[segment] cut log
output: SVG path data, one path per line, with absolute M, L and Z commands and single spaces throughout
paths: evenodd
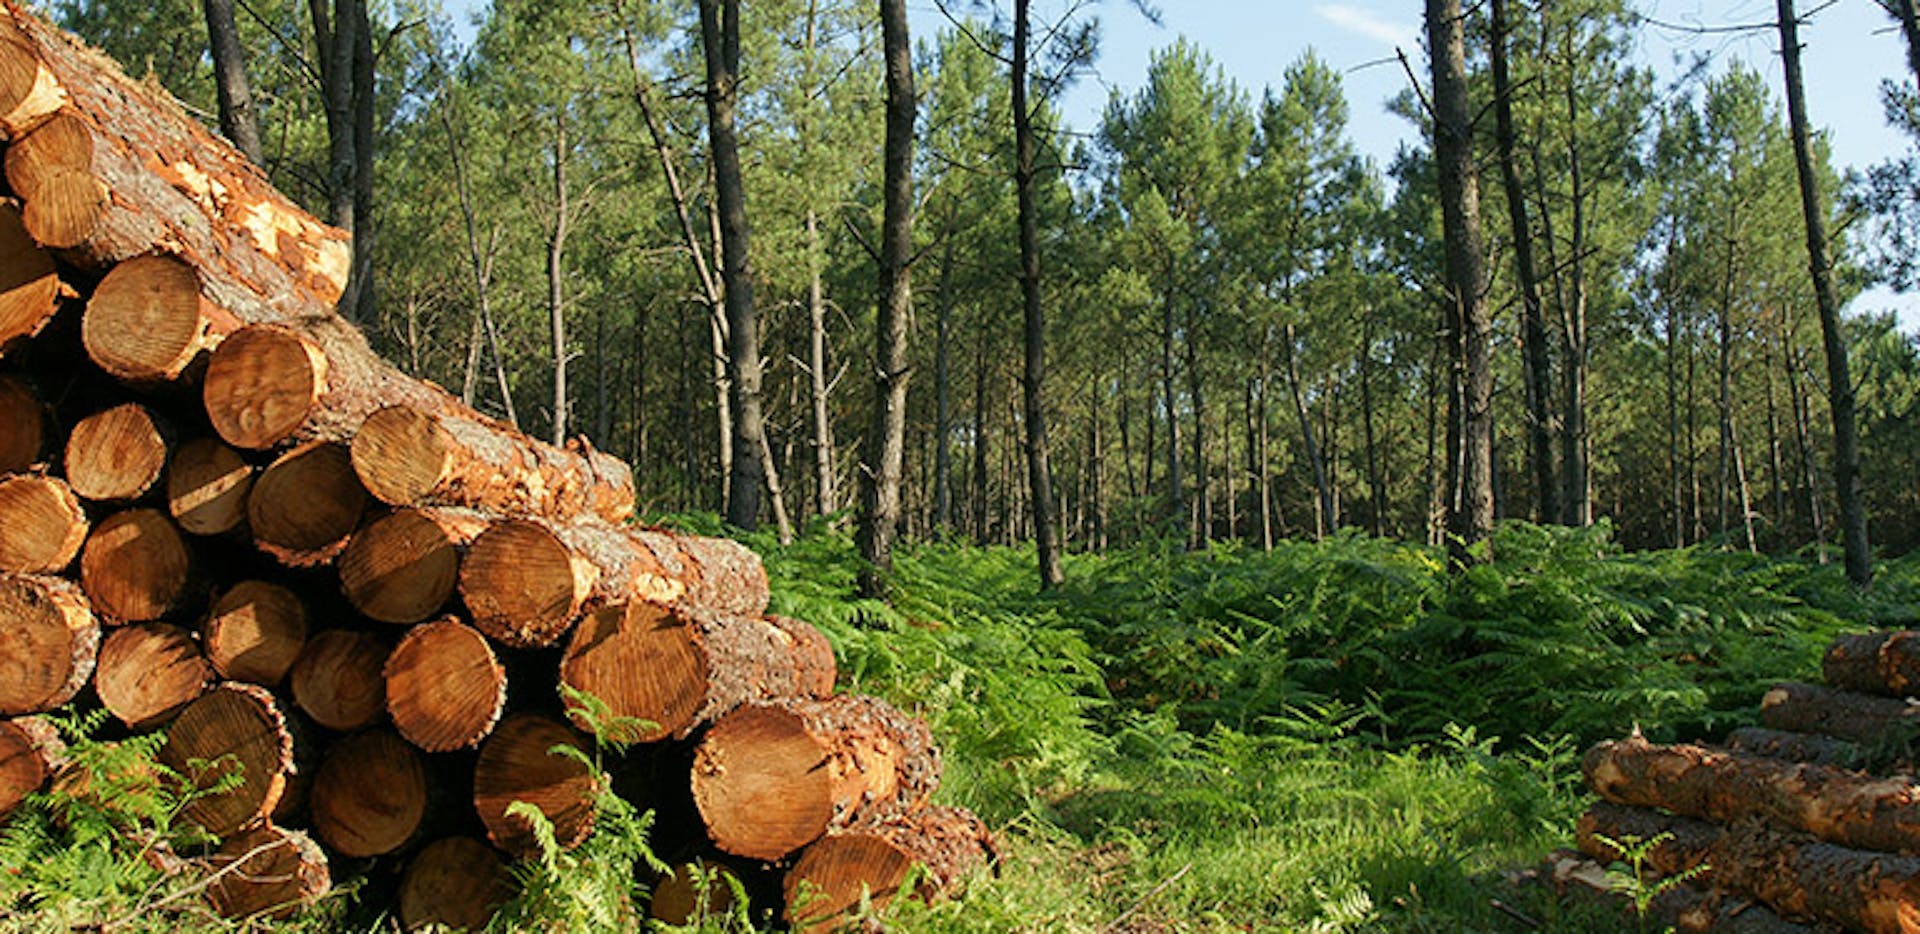
M 521 435 L 502 432 L 499 425 L 453 411 L 432 411 L 408 405 L 390 405 L 371 413 L 353 439 L 352 451 L 355 468 L 371 495 L 395 506 L 423 505 L 469 507 L 505 514 L 538 516 L 561 522 L 593 515 L 617 524 L 631 517 L 635 505 L 631 471 L 619 460 L 580 445 L 564 450 L 535 443 Z
M 43 712 L 65 704 L 78 693 L 93 673 L 100 641 L 100 628 L 81 589 L 66 580 L 48 577 L 0 574 L 0 716 L 16 716 Z
M 366 617 L 384 622 L 406 624 L 421 622 L 440 612 L 455 594 L 462 551 L 490 522 L 485 515 L 468 510 L 399 508 L 361 527 L 337 561 L 342 587 L 351 604 Z
M 412 931 L 435 926 L 451 931 L 481 931 L 491 922 L 499 907 L 512 898 L 516 890 L 510 873 L 494 849 L 472 837 L 449 837 L 434 842 L 421 849 L 410 862 L 399 887 L 398 912 L 403 930 Z
M 550 644 L 563 635 L 585 611 L 607 604 L 635 601 L 676 602 L 744 616 L 760 616 L 767 603 L 767 583 L 759 559 L 749 549 L 732 541 L 616 527 L 597 522 L 557 523 L 536 519 L 515 518 L 497 521 L 474 541 L 461 568 L 460 590 L 478 628 L 507 645 L 532 648 Z
M 28 796 L 42 790 L 64 765 L 66 748 L 52 725 L 41 718 L 23 717 L 0 721 L 0 818 L 6 817 Z
M 680 864 L 655 884 L 648 912 L 654 920 L 670 926 L 681 927 L 730 915 L 738 903 L 736 888 L 740 883 L 732 871 L 724 864 L 704 859 L 699 859 L 692 862 Z
M 185 442 L 175 449 L 167 473 L 167 495 L 169 510 L 182 529 L 191 534 L 209 536 L 226 534 L 242 527 L 246 521 L 247 500 L 254 480 L 254 469 L 233 449 L 214 438 L 199 438 Z
M 92 145 L 85 175 L 114 195 L 64 227 L 67 260 L 97 271 L 163 246 L 209 276 L 209 292 L 218 302 L 228 291 L 250 293 L 253 301 L 274 309 L 329 309 L 343 291 L 352 256 L 346 233 L 320 224 L 270 186 L 263 173 L 154 86 L 128 78 L 114 64 L 20 6 L 6 10 L 12 41 L 0 43 L 0 72 L 33 82 L 14 112 L 1 121 L 15 139 L 31 135 L 57 111 L 82 117 Z M 80 175 L 71 160 L 14 191 L 26 200 L 29 219 L 50 177 Z
M 1895 631 L 1839 636 L 1828 646 L 1823 657 L 1823 676 L 1828 685 L 1840 689 L 1901 697 L 1920 692 L 1920 631 Z
M 57 273 L 52 256 L 39 248 L 25 228 L 20 211 L 10 204 L 0 203 L 0 354 L 14 341 L 38 335 L 59 309 L 64 290 Z
M 1853 743 L 1815 734 L 1801 733 L 1757 727 L 1744 727 L 1731 731 L 1726 740 L 1727 748 L 1740 752 L 1793 762 L 1803 762 L 1842 768 L 1859 769 L 1866 763 L 1865 750 Z
M 1654 896 L 1643 916 L 1631 898 L 1616 888 L 1615 880 L 1601 863 L 1574 851 L 1561 850 L 1551 854 L 1541 867 L 1521 873 L 1516 882 L 1535 881 L 1550 885 L 1558 898 L 1600 905 L 1612 912 L 1621 931 L 1651 920 L 1655 928 L 1688 934 L 1711 931 L 1720 934 L 1817 934 L 1813 927 L 1784 920 L 1777 913 L 1746 896 L 1718 891 L 1706 891 L 1689 884 L 1668 887 Z
M 48 436 L 45 406 L 37 395 L 24 383 L 10 375 L 0 373 L 0 474 L 24 472 L 40 462 Z
M 208 904 L 218 915 L 235 920 L 258 917 L 284 919 L 325 895 L 332 886 L 326 855 L 304 832 L 266 824 L 233 836 L 206 862 L 212 876 L 205 893 Z
M 348 857 L 371 857 L 393 852 L 409 842 L 422 826 L 428 803 L 428 782 L 425 764 L 415 748 L 390 731 L 378 729 L 361 732 L 332 744 L 317 772 L 309 796 L 313 831 L 332 851 Z
M 122 627 L 107 636 L 99 650 L 94 683 L 103 706 L 130 729 L 143 731 L 166 723 L 209 688 L 215 680 L 215 672 L 189 631 L 165 623 L 145 623 Z
M 215 600 L 203 633 L 204 649 L 214 667 L 224 679 L 274 687 L 283 680 L 299 656 L 307 638 L 308 624 L 305 606 L 297 595 L 282 586 L 252 579 L 235 584 Z
M 428 752 L 444 752 L 477 745 L 493 730 L 505 707 L 508 677 L 482 634 L 450 617 L 412 628 L 389 656 L 384 667 L 386 707 L 401 735 L 413 744 Z
M 269 325 L 255 325 L 238 330 L 222 341 L 210 359 L 203 384 L 204 406 L 215 429 L 224 440 L 238 448 L 265 450 L 292 436 L 307 421 L 327 389 L 328 361 L 320 347 L 293 329 Z
M 132 258 L 112 268 L 89 296 L 82 318 L 81 338 L 90 360 L 112 376 L 134 384 L 165 383 L 179 378 L 215 341 L 208 328 L 221 314 L 201 293 L 199 276 L 193 268 L 171 256 L 149 255 Z
M 1753 896 L 1790 919 L 1822 919 L 1874 934 L 1910 934 L 1920 930 L 1920 859 L 1854 850 L 1751 823 L 1725 828 L 1706 822 L 1603 802 L 1593 805 L 1579 821 L 1576 838 L 1583 853 L 1608 864 L 1621 859 L 1620 851 L 1599 838 L 1603 836 L 1622 843 L 1645 842 L 1667 832 L 1674 836 L 1649 850 L 1645 865 L 1656 876 L 1669 877 L 1703 864 L 1708 867 L 1698 881 Z
M 200 790 L 212 789 L 238 775 L 238 783 L 223 791 L 209 791 L 189 801 L 181 815 L 214 837 L 223 839 L 248 826 L 266 819 L 278 802 L 294 764 L 291 736 L 273 695 L 258 686 L 231 682 L 219 685 L 188 705 L 165 729 L 166 741 L 159 754 L 160 761 Z
M 795 620 L 733 616 L 683 606 L 636 602 L 605 607 L 588 615 L 574 631 L 560 665 L 560 684 L 598 699 L 614 719 L 619 734 L 602 738 L 628 743 L 685 736 L 743 704 L 823 697 L 831 693 L 835 677 L 834 655 L 826 638 L 810 625 Z M 577 725 L 587 728 L 578 711 L 572 711 Z
M 926 869 L 913 893 L 925 902 L 957 894 L 969 877 L 992 861 L 996 849 L 991 834 L 975 815 L 963 809 L 935 806 L 867 825 L 832 831 L 808 847 L 785 876 L 785 917 L 798 931 L 821 932 L 833 929 L 845 913 L 860 906 L 864 900 L 877 908 L 889 902 L 916 865 Z
M 32 474 L 19 474 L 0 478 L 0 572 L 29 573 L 56 573 L 67 567 L 87 540 L 88 522 L 79 500 L 65 482 L 55 478 Z
M 4 156 L 4 174 L 9 187 L 17 192 L 32 188 L 42 176 L 59 169 L 87 172 L 91 170 L 92 148 L 92 132 L 82 117 L 70 110 L 63 110 L 53 114 L 32 131 L 7 147 Z
M 699 743 L 692 773 L 692 787 L 697 807 L 714 843 L 723 851 L 754 859 L 778 861 L 833 829 L 881 820 L 923 806 L 939 784 L 940 758 L 925 724 L 872 697 L 842 695 L 828 699 L 741 707 L 719 720 Z
M 1866 745 L 1901 744 L 1920 734 L 1920 706 L 1910 705 L 1901 700 L 1833 689 L 1809 684 L 1789 683 L 1776 686 L 1763 696 L 1760 711 L 1762 724 L 1774 729 L 1820 734 Z
M 1695 745 L 1655 745 L 1638 737 L 1596 744 L 1583 757 L 1583 772 L 1592 791 L 1614 803 L 1660 808 L 1682 815 L 1726 823 L 1755 817 L 1851 848 L 1920 854 L 1920 787 L 1905 779 L 1879 779 L 1838 768 L 1709 750 Z
M 569 756 L 551 753 L 555 747 L 566 745 L 585 752 L 586 740 L 560 721 L 534 714 L 518 714 L 503 720 L 482 745 L 474 769 L 474 804 L 493 844 L 520 858 L 536 855 L 539 847 L 530 825 L 523 817 L 507 813 L 514 802 L 524 802 L 538 809 L 552 823 L 556 843 L 565 850 L 578 845 L 591 832 L 595 817 L 595 784 L 587 765 Z
M 370 634 L 351 630 L 333 629 L 319 632 L 307 640 L 290 673 L 291 692 L 297 706 L 321 727 L 342 732 L 350 732 L 372 724 L 386 711 L 382 669 L 388 657 L 388 647 Z
M 65 477 L 77 495 L 93 502 L 125 502 L 141 498 L 156 486 L 167 463 L 168 441 L 159 424 L 144 406 L 130 402 L 87 417 L 75 424 L 69 436 L 65 454 Z
M 353 473 L 346 449 L 341 445 L 315 444 L 298 447 L 280 456 L 260 474 L 249 493 L 247 515 L 257 546 L 288 567 L 306 567 L 330 561 L 345 548 L 360 519 L 366 503 L 366 494 Z
M 153 621 L 159 619 L 179 608 L 189 586 L 191 556 L 178 530 L 165 514 L 149 507 L 118 512 L 102 522 L 87 539 L 80 560 L 81 582 L 96 611 L 109 623 Z

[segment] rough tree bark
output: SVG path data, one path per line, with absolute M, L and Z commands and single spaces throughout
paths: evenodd
M 880 0 L 886 74 L 886 125 L 883 192 L 884 210 L 878 268 L 879 300 L 876 325 L 875 408 L 867 440 L 866 468 L 861 474 L 863 516 L 858 538 L 865 561 L 861 576 L 861 590 L 868 596 L 882 596 L 892 564 L 892 552 L 900 516 L 909 366 L 907 348 L 911 293 L 910 269 L 913 215 L 912 167 L 915 108 L 911 47 L 904 0 Z
M 1015 178 L 1018 204 L 1025 345 L 1023 388 L 1027 459 L 1038 567 L 1043 589 L 1051 589 L 1063 581 L 1055 526 L 1044 407 L 1045 335 L 1041 288 L 1041 270 L 1036 193 L 1035 143 L 1028 98 L 1030 27 L 1028 14 L 1029 0 L 1015 0 L 1011 95 L 1016 144 Z
M 221 132 L 251 161 L 264 166 L 263 150 L 246 65 L 245 51 L 240 40 L 235 18 L 233 0 L 202 0 L 214 70 Z
M 1848 351 L 1832 280 L 1832 266 L 1812 149 L 1803 82 L 1794 0 L 1777 0 L 1791 134 L 1800 189 L 1810 273 L 1813 282 L 1827 360 L 1829 400 L 1835 440 L 1834 469 L 1848 579 L 1863 590 L 1871 586 L 1872 566 L 1860 473 L 1860 458 L 1855 413 L 1855 394 L 1848 361 Z

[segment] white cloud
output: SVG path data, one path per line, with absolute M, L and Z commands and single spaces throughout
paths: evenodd
M 1418 40 L 1418 33 L 1414 26 L 1385 18 L 1370 9 L 1351 3 L 1321 3 L 1313 7 L 1315 14 L 1338 27 L 1392 46 L 1410 48 L 1416 47 Z

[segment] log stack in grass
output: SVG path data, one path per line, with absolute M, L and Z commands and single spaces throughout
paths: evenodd
M 1736 729 L 1719 745 L 1650 743 L 1638 735 L 1598 744 L 1586 753 L 1582 767 L 1590 789 L 1602 799 L 1580 821 L 1577 843 L 1584 854 L 1603 863 L 1625 860 L 1629 849 L 1642 850 L 1643 872 L 1660 879 L 1685 875 L 1685 886 L 1713 902 L 1757 902 L 1787 921 L 1873 932 L 1920 932 L 1920 779 L 1911 768 L 1920 740 L 1920 632 L 1898 631 L 1839 636 L 1823 657 L 1824 685 L 1791 683 L 1775 686 L 1761 699 L 1760 726 Z
M 767 580 L 756 555 L 737 543 L 635 525 L 630 469 L 584 440 L 550 446 L 389 365 L 333 308 L 346 284 L 351 244 L 270 186 L 262 173 L 163 95 L 10 0 L 0 1 L 0 156 L 9 195 L 0 199 L 0 816 L 50 784 L 83 794 L 97 782 L 62 770 L 66 752 L 42 713 L 104 708 L 115 736 L 156 735 L 167 782 L 200 790 L 182 814 L 216 841 L 169 864 L 205 876 L 205 901 L 221 914 L 283 916 L 324 895 L 334 873 L 389 874 L 402 924 L 480 927 L 512 893 L 511 860 L 537 854 L 540 837 L 512 805 L 522 801 L 543 812 L 562 848 L 588 839 L 607 783 L 562 749 L 593 750 L 598 729 L 617 770 L 624 749 L 679 768 L 634 805 L 684 810 L 664 819 L 708 831 L 670 859 L 709 859 L 757 879 L 786 874 L 785 896 L 751 910 L 820 929 L 869 896 L 883 902 L 922 864 L 921 898 L 946 896 L 992 856 L 990 836 L 970 813 L 929 806 L 941 761 L 925 724 L 873 698 L 834 695 L 833 650 L 813 626 L 768 614 Z M 682 751 L 655 757 L 646 743 Z

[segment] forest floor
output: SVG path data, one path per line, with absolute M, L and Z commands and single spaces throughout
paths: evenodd
M 1065 587 L 1038 592 L 1031 550 L 925 543 L 900 553 L 891 604 L 855 597 L 858 557 L 849 535 L 820 523 L 790 547 L 753 535 L 772 579 L 773 611 L 815 622 L 837 646 L 843 690 L 875 693 L 927 718 L 945 751 L 946 777 L 937 800 L 974 808 L 1000 836 L 1003 862 L 961 901 L 895 910 L 890 931 L 1069 932 L 1619 930 L 1623 918 L 1586 904 L 1564 908 L 1540 890 L 1515 888 L 1506 878 L 1571 841 L 1574 819 L 1588 801 L 1576 767 L 1580 750 L 1639 726 L 1654 740 L 1712 737 L 1754 721 L 1758 697 L 1776 680 L 1815 678 L 1822 648 L 1836 632 L 1920 621 L 1920 557 L 1883 562 L 1871 598 L 1846 586 L 1838 565 L 1704 548 L 1624 554 L 1602 528 L 1578 531 L 1509 524 L 1497 534 L 1493 563 L 1451 576 L 1436 549 L 1352 535 L 1261 550 L 1226 544 L 1191 553 L 1172 543 L 1067 557 Z M 118 916 L 126 931 L 171 929 L 173 917 L 147 909 L 170 896 L 127 841 L 125 804 L 102 820 L 15 819 L 0 838 L 0 932 Z M 578 853 L 523 867 L 527 895 L 500 920 L 504 929 L 561 931 L 632 927 L 633 866 L 645 849 L 643 820 L 613 820 Z M 307 918 L 279 928 L 393 930 L 351 885 Z M 671 517 L 690 531 L 719 532 L 710 516 Z M 700 931 L 742 930 L 740 917 L 702 922 Z

